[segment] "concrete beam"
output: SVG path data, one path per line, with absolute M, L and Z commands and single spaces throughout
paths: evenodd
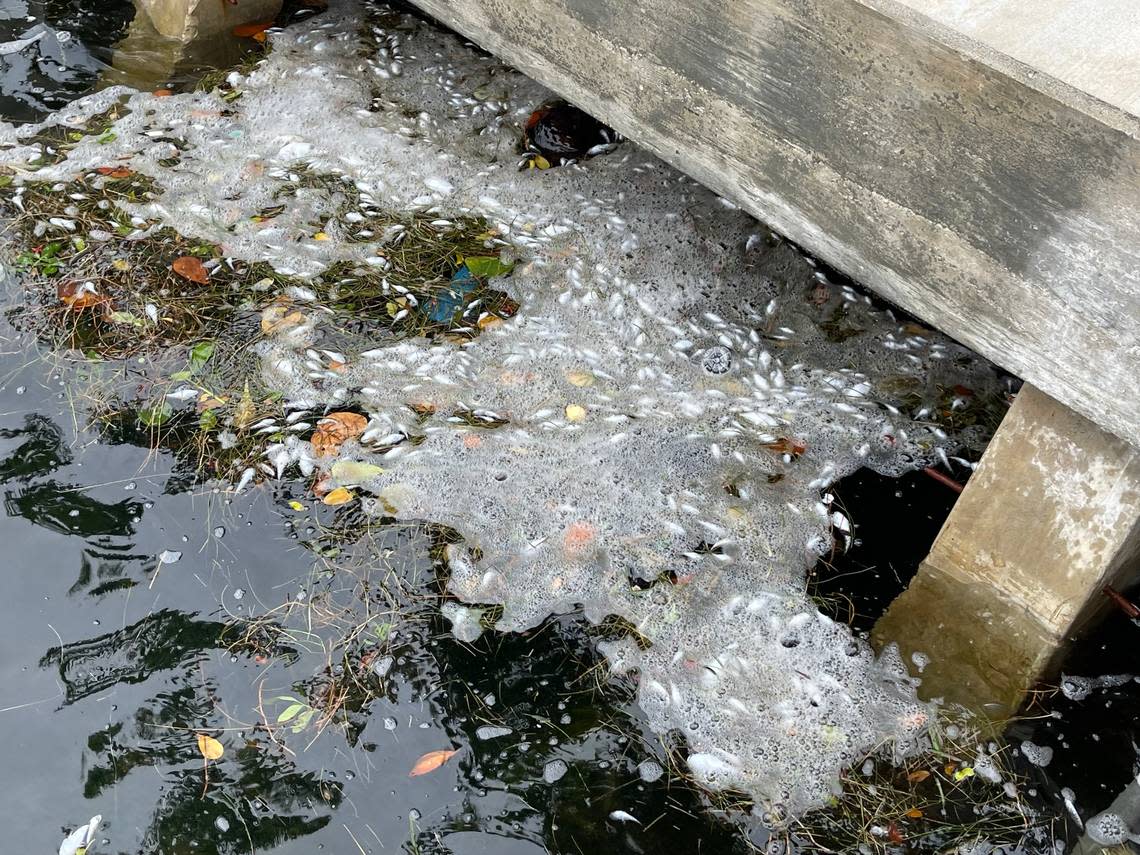
M 912 6 L 942 11 L 942 21 L 890 0 L 439 0 L 413 0 L 418 6 L 602 119 L 845 272 L 1131 443 L 1140 445 L 1140 180 L 1140 124 L 1130 96 L 1140 77 L 1094 92 L 1078 88 L 1101 75 L 1099 57 L 1087 64 L 1079 46 L 1094 40 L 1089 31 L 1122 0 L 1089 0 L 1066 26 L 1030 28 L 1042 46 L 1018 58 L 1003 50 L 1017 40 L 978 23 L 957 29 L 948 8 L 983 6 L 983 0 L 911 0 Z M 1140 39 L 1128 37 L 1131 18 L 1111 18 L 1117 53 L 1135 59 Z M 1044 18 L 1063 0 L 987 0 Z M 1041 68 L 1024 63 L 1053 55 Z
M 1123 585 L 1140 574 L 1140 450 L 1109 434 L 1028 384 L 1021 391 L 907 591 L 897 598 L 873 630 L 872 639 L 877 647 L 896 641 L 906 657 L 917 650 L 931 657 L 923 673 L 922 693 L 927 697 L 940 696 L 1003 718 L 1015 712 L 1028 689 L 1055 666 L 1068 641 L 1113 606 L 1101 592 L 1105 584 Z

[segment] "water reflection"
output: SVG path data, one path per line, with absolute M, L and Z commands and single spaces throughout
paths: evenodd
M 0 6 L 0 43 L 41 36 L 27 47 L 0 55 L 0 114 L 6 121 L 19 122 L 35 121 L 95 88 L 101 71 L 110 67 L 112 44 L 122 36 L 136 11 L 131 0 L 103 0 L 96 4 L 79 0 L 5 0 Z
M 44 654 L 39 663 L 41 667 L 56 666 L 65 689 L 64 705 L 70 704 L 120 683 L 140 683 L 157 671 L 167 670 L 190 664 L 205 651 L 215 648 L 225 624 L 198 620 L 196 616 L 171 609 L 162 609 L 147 616 L 132 625 L 89 639 L 51 648 Z

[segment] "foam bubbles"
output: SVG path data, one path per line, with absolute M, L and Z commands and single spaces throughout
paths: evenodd
M 549 92 L 411 17 L 365 38 L 361 8 L 345 1 L 320 19 L 275 36 L 275 50 L 230 105 L 207 93 L 161 98 L 137 94 L 108 147 L 79 144 L 67 161 L 37 176 L 56 180 L 122 155 L 159 182 L 164 193 L 134 213 L 220 244 L 234 257 L 269 261 L 280 271 L 310 277 L 339 262 L 383 268 L 386 236 L 367 228 L 376 211 L 414 212 L 440 223 L 481 215 L 490 225 L 489 249 L 518 259 L 511 278 L 495 282 L 522 305 L 517 315 L 467 342 L 409 340 L 359 343 L 336 373 L 311 368 L 308 349 L 335 335 L 338 318 L 316 311 L 301 333 L 281 334 L 259 345 L 263 379 L 299 411 L 351 401 L 369 414 L 369 435 L 388 438 L 382 454 L 350 441 L 340 453 L 384 468 L 363 483 L 398 518 L 446 523 L 465 538 L 448 550 L 451 596 L 442 609 L 459 640 L 478 638 L 491 605 L 501 607 L 497 631 L 522 631 L 579 606 L 591 622 L 620 618 L 631 634 L 600 646 L 614 673 L 637 672 L 639 702 L 652 728 L 685 735 L 690 773 L 706 787 L 743 789 L 765 804 L 798 811 L 829 798 L 838 771 L 871 746 L 890 740 L 905 750 L 921 731 L 930 711 L 915 700 L 905 667 L 891 651 L 880 661 L 844 627 L 819 614 L 805 594 L 804 570 L 832 548 L 843 523 L 820 499 L 823 488 L 861 466 L 896 474 L 931 461 L 981 431 L 969 428 L 950 436 L 932 418 L 940 389 L 963 385 L 980 392 L 994 382 L 989 366 L 935 333 L 899 320 L 850 287 L 830 282 L 813 261 L 631 143 L 581 164 L 540 173 L 516 171 L 515 128 Z M 294 437 L 267 450 L 268 471 L 287 476 L 330 467 Z M 158 166 L 171 152 L 156 136 L 173 133 L 187 152 L 176 166 Z M 123 92 L 112 89 L 68 109 L 93 112 Z M 302 170 L 342 177 L 318 190 L 303 181 Z M 258 210 L 284 203 L 270 223 L 253 221 Z M 494 74 L 494 100 L 483 88 Z

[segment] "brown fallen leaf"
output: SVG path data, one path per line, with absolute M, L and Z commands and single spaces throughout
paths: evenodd
M 420 776 L 431 772 L 437 769 L 443 765 L 453 756 L 459 751 L 457 750 L 445 749 L 426 753 L 419 758 L 413 767 L 409 776 Z
M 80 283 L 74 280 L 69 280 L 57 284 L 57 297 L 67 308 L 79 310 L 108 305 L 112 299 L 107 295 L 98 293 L 93 283 L 87 282 Z
M 332 506 L 337 506 L 345 504 L 351 501 L 354 497 L 352 491 L 344 487 L 337 487 L 323 496 L 322 501 L 325 505 Z
M 319 420 L 317 428 L 313 435 L 311 442 L 316 455 L 322 457 L 335 455 L 346 440 L 358 437 L 364 432 L 368 420 L 359 414 L 348 412 L 334 412 Z
M 275 304 L 269 306 L 262 311 L 261 320 L 261 330 L 266 335 L 273 335 L 286 329 L 305 323 L 306 317 L 302 312 L 295 310 L 291 311 L 287 305 Z
M 174 260 L 171 266 L 172 270 L 179 275 L 191 281 L 201 284 L 207 284 L 209 277 L 208 273 L 200 259 L 193 256 L 183 256 Z
M 800 439 L 789 437 L 782 437 L 773 442 L 763 444 L 763 447 L 767 450 L 777 454 L 789 454 L 795 457 L 802 455 L 807 449 L 807 443 Z
M 218 760 L 224 755 L 224 747 L 217 739 L 205 734 L 199 733 L 197 736 L 197 745 L 202 756 L 208 760 Z
M 173 95 L 173 91 L 169 89 L 156 89 L 152 94 L 157 97 L 169 97 Z
M 908 782 L 915 783 L 919 783 L 929 778 L 931 774 L 930 771 L 924 769 L 915 771 L 908 774 L 907 777 Z
M 95 169 L 98 174 L 117 179 L 127 178 L 134 174 L 130 168 L 124 167 L 117 167 L 103 166 Z

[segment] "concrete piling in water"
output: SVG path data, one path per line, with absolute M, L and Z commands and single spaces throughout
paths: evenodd
M 1105 585 L 1122 585 L 1136 574 L 1140 560 L 1140 451 L 1028 385 L 1021 391 L 907 591 L 895 600 L 872 632 L 877 646 L 896 641 L 907 659 L 914 652 L 928 653 L 921 692 L 925 697 L 943 697 L 1003 718 L 1014 713 L 1037 678 L 1050 676 L 1069 641 L 1113 606 L 1102 590 Z

